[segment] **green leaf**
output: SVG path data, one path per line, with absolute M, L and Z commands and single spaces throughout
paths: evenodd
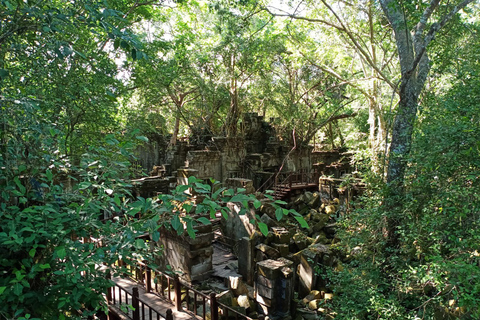
M 29 251 L 29 256 L 33 258 L 34 257 L 36 253 L 36 249 L 34 248 Z
M 118 206 L 120 207 L 121 205 L 121 201 L 118 195 L 119 194 L 115 194 L 114 199 L 114 203 Z
M 261 232 L 264 236 L 267 236 L 268 234 L 268 227 L 265 223 L 261 222 L 257 222 L 259 228 Z
M 46 263 L 47 264 L 41 264 L 38 266 L 42 269 L 49 269 L 51 268 L 50 264 Z
M 221 193 L 225 190 L 227 189 L 224 187 L 223 187 L 219 189 L 212 194 L 212 198 L 213 200 L 217 200 Z
M 202 180 L 201 179 L 197 179 L 195 176 L 192 176 L 188 177 L 188 183 L 191 184 L 198 183 L 202 183 Z
M 193 239 L 195 239 L 196 235 L 195 234 L 195 230 L 193 228 L 192 223 L 190 220 L 187 224 L 187 232 L 189 236 Z
M 109 90 L 107 90 L 106 98 L 111 101 L 115 101 L 117 100 L 117 96 L 112 92 Z
M 4 287 L 0 287 L 0 295 L 2 295 L 4 291 L 5 291 L 7 287 L 3 286 Z
M 79 190 L 83 190 L 89 188 L 92 184 L 92 183 L 85 181 L 80 183 L 79 183 L 77 187 Z
M 74 52 L 84 59 L 86 60 L 87 58 L 82 52 L 75 50 L 74 51 Z
M 225 190 L 224 195 L 225 196 L 233 196 L 234 194 L 234 190 L 232 189 L 227 189 L 229 190 Z
M 13 287 L 13 291 L 15 295 L 20 296 L 22 293 L 23 289 L 23 285 L 19 283 L 16 283 Z
M 119 48 L 121 39 L 120 38 L 116 38 L 118 39 L 115 39 L 114 44 L 114 50 L 117 50 Z
M 188 185 L 180 185 L 176 187 L 176 192 L 178 193 L 182 193 L 189 189 L 191 187 Z
M 136 139 L 146 142 L 149 142 L 149 139 L 147 137 L 143 136 L 136 136 Z
M 307 222 L 306 222 L 302 216 L 294 216 L 294 217 L 299 223 L 302 228 L 309 228 L 309 226 Z
M 283 217 L 284 213 L 283 215 L 283 211 L 282 208 L 277 208 L 275 212 L 275 214 L 277 221 L 280 221 Z
M 46 176 L 48 181 L 51 182 L 53 181 L 53 174 L 51 170 L 49 169 L 47 169 L 46 172 Z
M 151 236 L 152 236 L 152 240 L 155 242 L 159 241 L 160 237 L 160 232 L 156 231 L 154 231 Z
M 60 246 L 55 249 L 56 254 L 59 259 L 64 259 L 66 256 L 66 250 L 64 246 Z
M 227 210 L 229 209 L 223 208 L 221 210 L 222 217 L 226 220 L 228 219 L 228 214 Z
M 280 205 L 287 205 L 287 202 L 280 200 L 275 200 L 275 202 L 273 203 Z
M 26 189 L 22 184 L 20 181 L 20 180 L 17 175 L 17 177 L 14 178 L 14 181 L 19 189 L 22 195 L 24 195 L 26 190 Z
M 179 230 L 183 231 L 183 224 L 182 224 L 178 215 L 174 215 L 171 220 L 171 224 L 174 230 L 176 230 L 178 232 Z
M 199 217 L 201 218 L 196 219 L 200 222 L 206 225 L 212 224 L 211 223 L 211 221 L 205 217 Z
M 253 204 L 255 209 L 259 209 L 261 206 L 262 205 L 261 201 L 257 200 L 255 200 Z
M 243 194 L 238 194 L 234 196 L 230 199 L 230 202 L 241 202 L 249 200 L 249 197 Z
M 145 247 L 146 249 L 145 241 L 142 239 L 136 239 L 135 242 L 135 247 L 144 249 Z

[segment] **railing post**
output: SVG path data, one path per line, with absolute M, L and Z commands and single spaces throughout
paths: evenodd
M 216 295 L 213 291 L 210 295 L 210 302 L 211 320 L 218 320 L 218 306 L 216 298 Z
M 145 264 L 146 278 L 146 292 L 149 293 L 150 293 L 152 288 L 151 287 L 151 276 L 152 272 L 150 268 L 146 265 Z
M 177 274 L 175 274 L 174 281 L 175 300 L 175 304 L 177 312 L 182 310 L 181 301 L 181 284 L 179 278 Z
M 139 298 L 139 294 L 138 287 L 134 287 L 132 291 L 132 305 L 134 309 L 133 314 L 133 320 L 140 320 Z
M 107 303 L 110 303 L 112 300 L 112 288 L 110 285 L 107 289 L 106 297 L 107 299 Z M 111 280 L 111 273 L 109 269 L 106 276 L 108 280 Z
M 171 308 L 167 309 L 166 313 L 166 317 L 165 320 L 174 320 L 173 315 L 173 313 L 171 309 L 169 309 Z

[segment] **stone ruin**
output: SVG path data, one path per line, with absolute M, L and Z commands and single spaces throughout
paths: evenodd
M 281 168 L 282 172 L 317 172 L 322 175 L 338 178 L 351 171 L 349 154 L 337 150 L 329 151 L 314 151 L 312 146 L 299 145 L 295 148 L 286 141 L 279 138 L 272 123 L 264 121 L 263 117 L 253 113 L 247 113 L 243 120 L 243 135 L 236 137 L 216 137 L 209 135 L 194 135 L 188 139 L 178 140 L 176 145 L 169 146 L 167 137 L 161 136 L 151 137 L 150 142 L 137 150 L 138 158 L 138 166 L 146 171 L 153 168 L 148 177 L 142 177 L 133 182 L 137 185 L 137 193 L 143 197 L 153 196 L 157 193 L 167 193 L 178 184 L 182 184 L 182 174 L 179 170 L 194 170 L 196 177 L 207 180 L 212 178 L 218 181 L 233 184 L 243 183 L 256 190 L 272 187 L 268 180 L 272 178 Z M 236 181 L 231 179 L 241 179 Z
M 255 193 L 284 164 L 284 171 L 315 170 L 323 174 L 314 192 L 300 192 L 289 195 L 287 207 L 298 211 L 310 225 L 308 229 L 301 228 L 293 218 L 276 221 L 275 211 L 267 199 L 257 192 L 256 197 L 263 203 L 258 209 L 250 208 L 245 215 L 239 215 L 239 206 L 235 203 L 228 203 L 229 211 L 227 219 L 220 219 L 218 225 L 199 225 L 195 239 L 166 230 L 162 231 L 158 245 L 163 248 L 163 255 L 158 262 L 163 268 L 167 265 L 180 272 L 183 279 L 193 283 L 209 280 L 212 274 L 214 238 L 230 246 L 238 261 L 234 268 L 234 275 L 225 280 L 228 286 L 218 294 L 220 301 L 253 318 L 262 313 L 271 319 L 315 319 L 329 316 L 328 302 L 334 294 L 325 279 L 326 268 L 341 269 L 343 263 L 349 258 L 336 249 L 336 219 L 348 210 L 352 199 L 362 191 L 362 185 L 357 182 L 344 185 L 343 176 L 351 171 L 348 155 L 335 151 L 313 151 L 312 147 L 302 147 L 294 150 L 275 136 L 273 127 L 259 116 L 248 113 L 244 121 L 244 136 L 235 138 L 213 137 L 198 140 L 196 145 L 181 140 L 165 155 L 166 163 L 153 165 L 144 157 L 142 161 L 153 168 L 149 176 L 134 181 L 137 194 L 146 197 L 168 192 L 177 185 L 186 185 L 190 176 L 206 180 L 212 178 L 222 182 L 228 187 L 245 189 L 247 193 Z M 268 225 L 270 230 L 265 238 L 250 221 L 256 215 L 260 216 L 261 221 Z M 148 148 L 159 151 L 158 147 L 154 144 Z

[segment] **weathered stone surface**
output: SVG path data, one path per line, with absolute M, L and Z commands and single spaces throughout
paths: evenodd
M 317 320 L 319 319 L 317 313 L 314 311 L 313 311 L 306 309 L 297 309 L 297 315 L 301 317 L 302 319 L 307 320 Z
M 321 299 L 322 295 L 321 291 L 315 290 L 313 290 L 302 300 L 304 304 L 308 304 L 311 301 L 317 299 Z
M 320 199 L 321 201 L 320 194 L 316 192 L 314 193 L 313 193 L 311 198 L 307 204 L 310 208 L 318 208 L 318 207 L 320 204 Z
M 227 203 L 227 207 L 231 210 L 228 210 L 226 219 L 220 219 L 220 226 L 225 239 L 230 245 L 235 245 L 238 241 L 244 237 L 250 238 L 255 234 L 256 230 L 256 226 L 249 221 L 254 218 L 255 212 L 252 210 L 246 210 L 245 214 L 239 215 L 241 209 L 241 205 L 236 203 Z
M 248 293 L 248 289 L 243 280 L 241 277 L 230 277 L 229 280 L 229 288 L 233 293 L 236 296 L 243 295 L 247 295 Z
M 252 194 L 256 191 L 253 185 L 253 181 L 249 179 L 239 178 L 229 178 L 227 179 L 226 179 L 225 183 L 228 188 L 232 188 L 236 190 L 239 188 L 242 188 L 246 190 L 245 193 L 248 194 Z
M 319 287 L 321 278 L 317 271 L 318 266 L 321 265 L 322 261 L 324 255 L 328 255 L 330 252 L 329 247 L 321 244 L 315 244 L 301 251 L 298 255 L 299 259 L 299 263 L 297 269 L 297 273 L 299 281 L 299 295 L 304 296 L 308 295 L 312 290 Z
M 274 288 L 269 288 L 257 283 L 257 288 L 256 286 L 257 291 L 257 295 L 259 295 L 263 297 L 271 300 L 274 296 Z
M 324 296 L 324 300 L 329 300 L 333 299 L 334 294 L 332 293 L 325 293 Z
M 329 220 L 330 216 L 326 214 L 319 214 L 318 217 L 317 221 L 313 224 L 312 229 L 313 233 L 321 231 L 327 224 Z
M 257 263 L 258 280 L 256 285 L 257 301 L 264 313 L 272 319 L 283 319 L 289 315 L 290 305 L 293 295 L 293 280 L 294 280 L 292 267 L 293 262 L 283 258 L 276 260 L 268 260 Z
M 264 223 L 270 228 L 278 226 L 278 223 L 274 220 L 270 218 L 267 214 L 263 214 L 260 219 L 262 223 L 263 222 Z
M 250 299 L 249 299 L 247 295 L 241 295 L 237 297 L 237 301 L 239 306 L 244 308 L 247 309 L 251 307 Z
M 308 242 L 307 237 L 305 234 L 301 233 L 298 233 L 293 236 L 293 238 L 294 242 L 299 250 L 303 250 L 304 249 L 308 246 Z
M 289 244 L 290 240 L 290 235 L 288 231 L 283 227 L 271 227 L 272 231 L 271 231 L 273 234 L 274 235 L 273 242 L 279 244 Z
M 221 152 L 214 150 L 189 150 L 186 156 L 186 160 L 188 161 L 189 168 L 197 170 L 196 177 L 202 179 L 206 179 L 213 178 L 217 180 L 222 181 L 223 180 L 222 171 L 222 156 Z
M 264 203 L 261 205 L 259 209 L 260 213 L 267 214 L 271 219 L 275 219 L 275 207 L 269 202 L 272 201 L 268 199 L 261 202 Z
M 256 246 L 256 249 L 262 252 L 268 257 L 271 259 L 275 259 L 280 257 L 280 252 L 276 249 L 272 247 L 265 244 L 260 244 Z
M 186 168 L 181 168 L 177 170 L 177 185 L 187 185 L 188 183 L 188 178 L 192 176 L 198 176 L 198 170 Z
M 311 310 L 317 310 L 323 301 L 320 299 L 315 299 L 308 302 L 308 308 Z
M 257 293 L 256 297 L 256 301 L 263 305 L 268 306 L 266 307 L 271 307 L 272 305 L 272 300 L 265 297 Z
M 232 306 L 233 304 L 234 297 L 231 291 L 227 290 L 228 291 L 224 291 L 216 295 L 217 300 L 222 303 L 228 306 Z
M 244 237 L 239 240 L 238 245 L 238 271 L 242 276 L 245 280 L 247 284 L 252 285 L 254 280 L 254 240 L 249 237 Z
M 281 257 L 286 257 L 288 256 L 290 252 L 289 251 L 289 246 L 286 244 L 280 244 L 274 243 L 273 242 L 272 247 L 278 251 Z
M 192 277 L 203 274 L 203 273 L 208 272 L 212 270 L 212 263 L 211 259 L 207 259 L 202 262 L 198 264 L 194 265 L 191 266 L 191 273 Z
M 273 288 L 273 281 L 261 275 L 258 275 L 257 278 L 257 284 L 263 285 L 265 287 L 269 288 Z
M 328 205 L 326 206 L 325 207 L 325 213 L 331 215 L 331 214 L 335 214 L 337 210 L 336 206 L 332 205 Z
M 212 261 L 213 249 L 212 247 L 213 233 L 198 233 L 195 239 L 182 235 L 180 236 L 173 232 L 164 229 L 160 231 L 160 238 L 157 245 L 164 247 L 162 256 L 158 258 L 156 262 L 158 263 L 161 269 L 165 269 L 168 264 L 175 270 L 181 273 L 181 278 L 187 281 L 204 280 L 209 278 L 212 272 Z

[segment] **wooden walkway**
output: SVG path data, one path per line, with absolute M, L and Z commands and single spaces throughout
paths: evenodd
M 145 286 L 129 278 L 115 277 L 111 279 L 116 285 L 111 289 L 109 303 L 110 312 L 114 314 L 110 319 L 131 320 L 172 320 L 167 315 L 167 309 L 172 311 L 173 320 L 186 320 L 201 319 L 206 315 L 196 317 L 192 311 L 185 311 L 184 306 L 180 312 L 170 299 L 170 292 L 168 295 L 168 299 L 154 292 L 147 292 Z M 212 258 L 213 272 L 212 276 L 220 280 L 218 288 L 223 287 L 223 291 L 229 289 L 223 285 L 229 277 L 237 277 L 241 276 L 235 271 L 238 267 L 238 261 L 228 248 L 217 243 L 213 243 L 213 254 Z M 135 302 L 133 296 L 138 293 L 138 300 L 137 312 L 133 312 Z M 173 299 L 176 292 L 171 292 Z
M 275 199 L 283 200 L 284 199 L 288 198 L 292 191 L 299 190 L 303 190 L 301 191 L 307 190 L 318 191 L 318 183 L 301 182 L 299 183 L 283 184 L 279 184 L 275 186 L 274 185 L 273 191 L 274 189 L 274 195 Z
M 167 309 L 173 310 L 173 320 L 187 320 L 198 319 L 193 315 L 183 311 L 175 311 L 175 308 L 173 304 L 154 293 L 147 293 L 144 287 L 136 282 L 127 278 L 116 277 L 111 279 L 115 282 L 116 286 L 112 288 L 112 298 L 113 302 L 110 305 L 112 310 L 117 314 L 119 319 L 134 319 L 134 312 L 131 307 L 134 288 L 138 288 L 139 312 L 139 319 L 143 320 L 158 319 L 167 319 Z

